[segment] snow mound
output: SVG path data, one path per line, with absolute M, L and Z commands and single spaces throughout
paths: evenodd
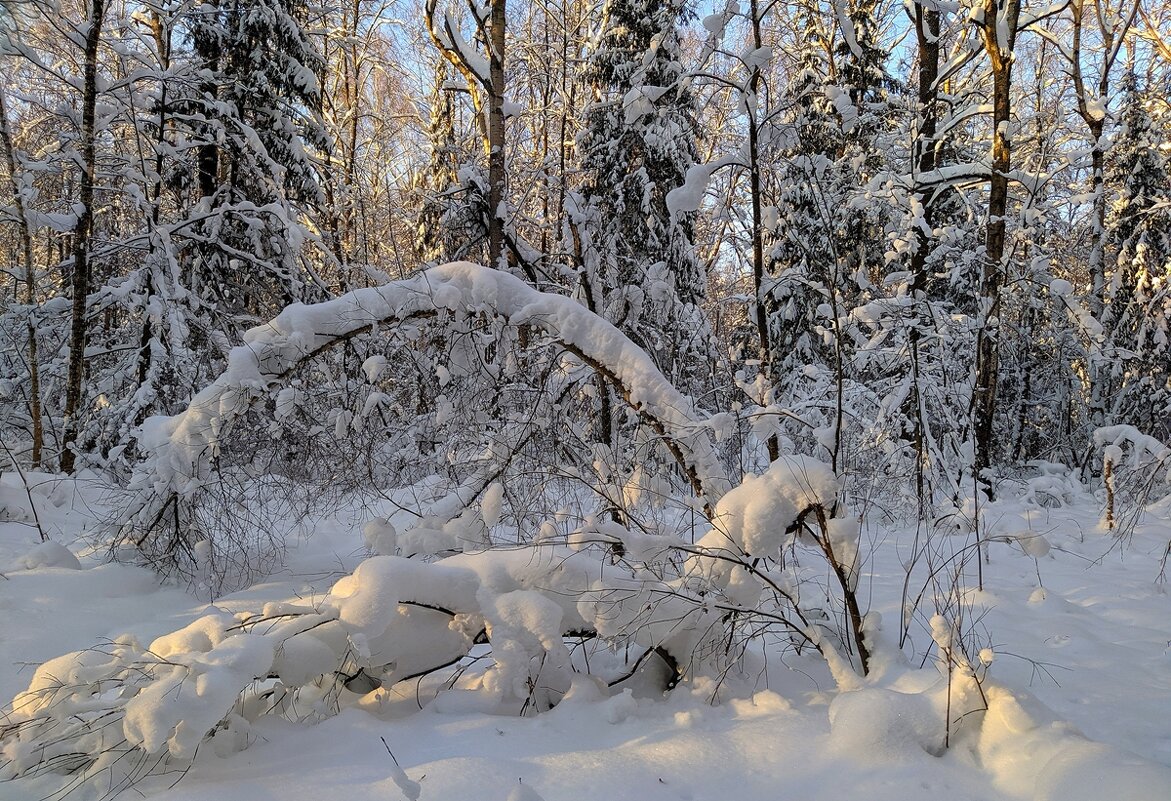
M 402 601 L 452 608 L 452 612 L 476 610 L 477 577 L 469 571 L 442 565 L 433 565 L 394 556 L 380 555 L 365 560 L 352 575 L 341 579 L 334 585 L 326 603 L 337 610 L 340 620 L 354 633 L 360 633 L 368 637 L 379 637 L 394 620 L 391 610 Z
M 781 457 L 772 463 L 764 474 L 746 477 L 740 485 L 723 496 L 716 508 L 714 524 L 725 539 L 747 554 L 763 556 L 775 553 L 784 543 L 788 532 L 797 521 L 800 514 L 815 506 L 831 508 L 838 490 L 838 480 L 829 467 L 820 461 L 803 457 Z
M 395 555 L 397 548 L 397 529 L 386 518 L 378 517 L 367 522 L 362 529 L 363 538 L 368 548 L 376 554 L 383 555 Z
M 840 694 L 830 705 L 831 744 L 839 753 L 852 759 L 883 761 L 906 761 L 925 752 L 936 756 L 943 752 L 945 726 L 942 718 L 933 707 L 931 700 L 925 695 L 904 693 L 883 689 L 865 689 Z
M 1070 724 L 1054 720 L 1053 715 L 1026 693 L 1017 693 L 1001 687 L 989 687 L 987 691 L 988 707 L 979 735 L 977 751 L 984 766 L 1004 789 L 1038 801 L 1148 801 L 1171 798 L 1171 768 L 1146 760 L 1115 747 L 1087 740 Z
M 127 740 L 149 754 L 159 753 L 164 747 L 174 757 L 191 758 L 208 733 L 223 720 L 236 701 L 242 687 L 268 672 L 274 657 L 274 642 L 262 636 L 246 634 L 224 637 L 224 630 L 234 619 L 219 614 L 195 621 L 189 628 L 152 642 L 151 653 L 159 655 L 161 663 L 155 666 L 155 680 L 125 705 L 123 730 Z
M 47 541 L 39 544 L 14 560 L 11 569 L 34 570 L 42 568 L 61 568 L 73 570 L 82 570 L 82 565 L 75 555 L 67 547 L 55 542 Z

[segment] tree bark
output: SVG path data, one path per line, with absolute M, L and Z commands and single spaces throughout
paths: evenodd
M 161 81 L 157 103 L 157 129 L 155 143 L 154 182 L 151 201 L 151 225 L 156 231 L 160 225 L 162 200 L 166 137 L 169 124 L 168 81 Z M 166 21 L 158 11 L 151 11 L 148 19 L 158 56 L 160 69 L 165 73 L 170 70 L 171 36 L 170 17 Z M 152 342 L 155 336 L 150 314 L 144 314 L 140 334 L 137 367 L 137 379 L 140 387 L 146 384 L 149 376 L 152 358 Z M 152 272 L 147 271 L 145 288 L 148 302 L 157 294 Z M 140 425 L 149 413 L 151 404 L 143 406 L 136 415 L 135 423 Z
M 490 31 L 490 48 L 489 121 L 489 264 L 498 269 L 503 267 L 504 239 L 505 155 L 504 76 L 506 5 L 505 0 L 492 0 Z
M 487 19 L 481 18 L 473 8 L 477 28 L 486 43 L 489 66 L 489 75 L 480 75 L 466 57 L 450 44 L 457 35 L 448 18 L 439 19 L 436 0 L 427 0 L 425 7 L 426 21 L 431 38 L 444 57 L 463 75 L 467 83 L 483 140 L 489 168 L 489 191 L 487 215 L 489 265 L 495 268 L 503 267 L 505 240 L 504 229 L 505 161 L 504 69 L 505 49 L 506 0 L 492 0 Z
M 33 308 L 36 303 L 36 273 L 33 257 L 32 237 L 19 180 L 14 150 L 9 128 L 8 117 L 4 91 L 0 88 L 0 147 L 3 151 L 9 173 L 19 232 L 22 265 L 24 276 L 25 292 L 24 303 L 28 307 L 27 330 L 27 355 L 29 374 L 29 395 L 28 404 L 32 434 L 31 463 L 34 468 L 39 466 L 42 458 L 43 440 L 43 424 L 40 397 L 39 359 Z
M 747 113 L 749 175 L 752 217 L 753 273 L 755 296 L 755 320 L 758 337 L 758 346 L 761 369 L 769 385 L 775 387 L 777 383 L 768 322 L 768 307 L 764 283 L 765 268 L 762 184 L 759 149 L 759 121 L 756 114 L 759 101 L 758 95 L 762 79 L 760 65 L 754 65 L 748 83 L 749 93 L 756 99 L 757 103 L 746 103 Z M 761 18 L 757 0 L 750 0 L 750 13 L 754 49 L 758 51 L 763 47 Z M 766 445 L 769 461 L 775 461 L 780 455 L 779 436 L 773 432 L 766 441 Z
M 995 0 L 985 0 L 984 17 L 979 27 L 982 41 L 989 58 L 993 77 L 993 138 L 987 221 L 985 235 L 985 256 L 979 292 L 980 313 L 977 334 L 975 381 L 972 397 L 975 441 L 974 471 L 990 494 L 986 470 L 991 464 L 999 366 L 999 329 L 1000 297 L 1005 278 L 1006 218 L 1008 204 L 1009 173 L 1012 165 L 1011 114 L 1011 91 L 1013 56 L 1022 0 L 1003 0 L 1002 8 Z
M 64 473 L 73 473 L 77 450 L 78 420 L 81 404 L 85 362 L 85 351 L 88 337 L 87 302 L 90 289 L 90 243 L 92 232 L 96 153 L 97 59 L 106 0 L 91 0 L 89 19 L 85 37 L 80 170 L 79 202 L 81 209 L 73 236 L 72 297 L 70 344 L 60 467 Z
M 1068 54 L 1076 99 L 1076 110 L 1086 125 L 1090 141 L 1092 206 L 1091 231 L 1092 238 L 1088 264 L 1091 279 L 1090 310 L 1096 319 L 1106 324 L 1108 311 L 1106 284 L 1106 220 L 1105 169 L 1106 144 L 1104 137 L 1106 118 L 1104 103 L 1110 88 L 1110 77 L 1119 52 L 1119 46 L 1134 22 L 1140 7 L 1138 0 L 1122 0 L 1116 12 L 1109 7 L 1108 0 L 1094 0 L 1094 17 L 1097 21 L 1101 60 L 1096 88 L 1098 104 L 1091 106 L 1087 91 L 1087 77 L 1083 66 L 1086 0 L 1072 0 L 1070 5 L 1071 19 L 1071 42 Z M 1103 368 L 1102 361 L 1112 358 L 1108 353 L 1090 363 L 1090 422 L 1093 428 L 1107 424 L 1105 406 L 1111 370 Z
M 911 281 L 910 294 L 916 304 L 927 301 L 928 279 L 927 263 L 933 241 L 929 230 L 934 230 L 934 212 L 936 192 L 924 177 L 937 169 L 938 92 L 941 14 L 937 7 L 915 2 L 913 16 L 918 53 L 918 127 L 913 153 L 916 185 L 915 194 L 922 207 L 923 223 L 915 226 L 916 247 L 910 263 Z M 921 388 L 922 383 L 920 350 L 921 322 L 918 313 L 909 330 L 911 381 L 912 385 L 906 412 L 915 429 L 910 434 L 916 453 L 916 493 L 922 513 L 928 501 L 926 437 Z
M 940 12 L 936 7 L 917 2 L 914 7 L 914 19 L 918 53 L 918 101 L 919 127 L 915 141 L 916 194 L 923 207 L 925 227 L 932 228 L 934 201 L 932 189 L 923 186 L 921 177 L 932 172 L 938 167 L 936 137 L 938 121 L 938 89 L 940 46 Z M 917 245 L 911 262 L 912 292 L 925 291 L 927 280 L 926 265 L 930 247 L 930 236 L 923 226 L 916 226 L 915 231 Z
M 220 43 L 213 37 L 200 37 L 196 39 L 195 46 L 201 66 L 208 76 L 199 86 L 206 107 L 203 114 L 207 115 L 210 111 L 210 107 L 218 98 L 218 85 L 216 77 L 222 55 Z M 200 199 L 212 197 L 218 189 L 219 159 L 219 146 L 213 141 L 206 141 L 199 145 L 197 153 L 197 180 Z M 213 10 L 209 13 L 219 14 L 219 0 L 210 0 L 205 4 Z

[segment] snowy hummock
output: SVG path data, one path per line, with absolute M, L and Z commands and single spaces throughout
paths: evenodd
M 704 543 L 718 543 L 723 540 L 751 556 L 770 556 L 778 552 L 801 512 L 816 506 L 832 508 L 840 483 L 827 465 L 816 460 L 802 457 L 781 457 L 772 463 L 764 474 L 757 476 L 746 476 L 742 483 L 722 498 L 717 506 L 714 520 L 715 530 Z

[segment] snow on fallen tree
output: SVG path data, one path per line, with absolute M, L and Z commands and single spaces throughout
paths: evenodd
M 843 637 L 825 610 L 807 606 L 797 598 L 803 568 L 783 554 L 804 541 L 842 569 L 845 590 L 852 593 L 858 566 L 857 522 L 830 518 L 839 483 L 827 466 L 814 460 L 782 456 L 767 472 L 727 492 L 716 506 L 711 530 L 697 542 L 627 529 L 603 515 L 564 537 L 513 548 L 500 547 L 427 561 L 388 554 L 368 558 L 317 602 L 298 600 L 266 604 L 256 611 L 231 614 L 212 608 L 201 619 L 144 647 L 131 636 L 51 660 L 38 668 L 27 690 L 15 698 L 0 727 L 1 780 L 53 772 L 69 774 L 72 781 L 123 787 L 154 771 L 183 769 L 203 747 L 222 755 L 244 748 L 252 741 L 251 725 L 266 715 L 300 720 L 320 718 L 394 687 L 413 704 L 453 697 L 458 705 L 509 714 L 541 712 L 575 689 L 595 698 L 633 685 L 666 689 L 703 675 L 720 683 L 752 643 L 788 641 L 821 652 L 842 687 L 854 687 L 851 649 L 864 673 L 866 657 L 860 629 Z M 388 550 L 396 549 L 397 538 L 381 522 L 366 532 Z

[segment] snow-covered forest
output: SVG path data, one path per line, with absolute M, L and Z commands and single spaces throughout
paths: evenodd
M 0 604 L 0 797 L 462 799 L 935 798 L 1146 801 L 1171 798 L 1171 626 L 1166 593 L 1171 527 L 1171 7 L 1156 0 L 710 0 L 349 0 L 6 0 L 0 10 Z

